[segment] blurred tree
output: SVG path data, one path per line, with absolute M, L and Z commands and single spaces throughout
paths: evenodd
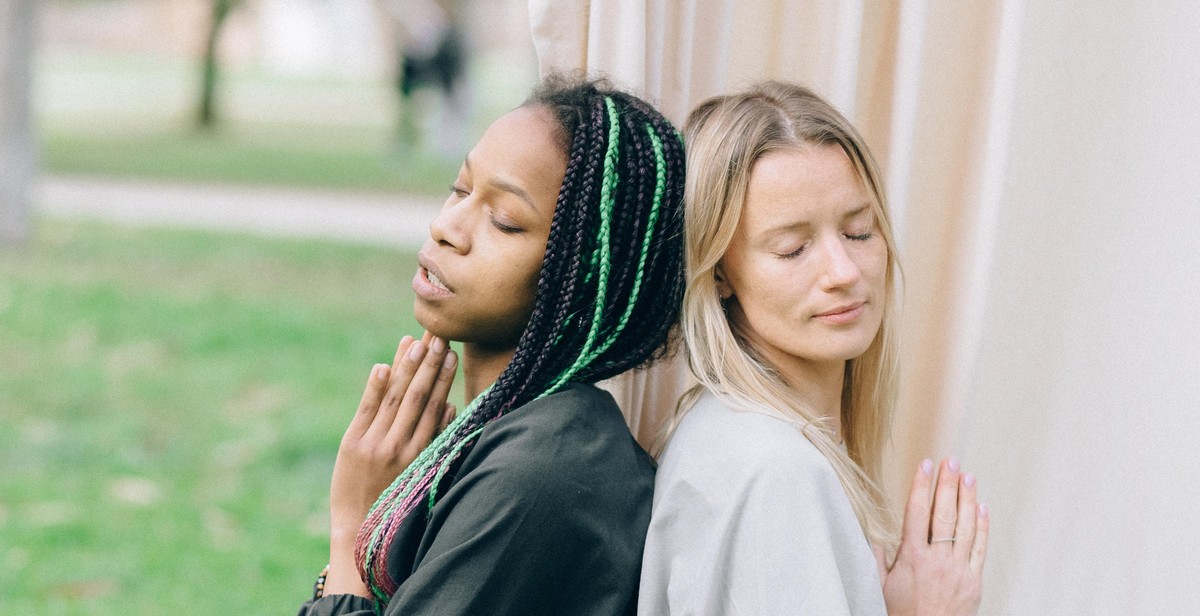
M 28 238 L 29 229 L 31 185 L 35 175 L 36 161 L 30 109 L 31 64 L 36 35 L 36 0 L 0 0 L 0 243 L 5 245 L 22 243 Z
M 198 123 L 201 128 L 209 128 L 216 123 L 216 106 L 215 97 L 219 70 L 217 54 L 217 49 L 221 30 L 230 12 L 242 0 L 212 0 L 212 17 L 206 39 L 202 68 L 201 91 L 198 118 Z

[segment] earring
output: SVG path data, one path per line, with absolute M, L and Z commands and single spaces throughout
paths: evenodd
M 714 275 L 715 285 L 720 299 L 722 303 L 728 301 L 733 295 L 732 289 L 729 286 L 722 275 L 718 272 Z

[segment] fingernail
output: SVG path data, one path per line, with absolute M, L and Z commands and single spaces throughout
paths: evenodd
M 408 354 L 409 359 L 415 361 L 420 360 L 424 352 L 424 346 L 421 341 L 415 341 L 410 348 Z
M 988 518 L 988 507 L 984 504 L 978 504 L 978 513 L 980 517 L 984 518 Z
M 952 456 L 948 460 L 948 467 L 950 471 L 954 472 L 958 472 L 960 468 L 960 464 L 957 458 Z
M 963 482 L 966 487 L 970 488 L 975 486 L 975 478 L 973 474 L 967 473 L 964 477 Z
M 932 460 L 928 459 L 924 459 L 920 464 L 920 470 L 923 475 L 927 475 L 931 474 L 933 466 Z
M 389 366 L 385 364 L 377 364 L 373 367 L 371 375 L 373 379 L 377 381 L 381 381 L 385 380 L 386 376 L 386 372 Z
M 457 361 L 457 355 L 452 351 L 446 354 L 446 356 L 443 362 L 444 367 L 448 369 L 452 369 L 456 367 Z
M 433 337 L 430 346 L 430 350 L 435 353 L 441 353 L 445 348 L 445 343 L 441 338 L 437 337 Z

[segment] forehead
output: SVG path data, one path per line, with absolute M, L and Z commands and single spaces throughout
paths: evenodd
M 521 107 L 502 116 L 490 125 L 480 140 L 467 156 L 467 167 L 476 189 L 505 186 L 527 193 L 533 199 L 535 208 L 544 216 L 551 217 L 566 168 L 566 159 L 557 142 L 556 121 L 547 109 L 537 107 Z
M 549 111 L 540 107 L 520 107 L 505 114 L 491 124 L 468 156 L 472 165 L 481 164 L 522 167 L 565 166 L 565 156 L 558 145 L 555 121 Z
M 783 223 L 804 222 L 816 224 L 827 219 L 839 219 L 845 214 L 870 203 L 870 198 L 861 179 L 846 153 L 836 144 L 826 144 L 770 152 L 759 158 L 753 165 L 747 190 L 743 221 L 752 226 L 772 226 Z

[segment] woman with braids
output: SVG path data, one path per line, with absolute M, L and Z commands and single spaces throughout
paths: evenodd
M 467 157 L 421 252 L 414 281 L 416 318 L 428 331 L 421 340 L 402 339 L 392 366 L 376 365 L 338 452 L 331 488 L 331 564 L 300 614 L 611 615 L 633 613 L 653 481 L 652 461 L 633 439 L 612 397 L 590 384 L 640 366 L 664 348 L 682 297 L 682 199 L 684 163 L 681 140 L 673 127 L 643 101 L 600 84 L 551 78 L 522 106 L 494 122 Z M 458 359 L 446 343 L 460 341 L 468 406 L 456 415 L 445 401 Z
M 978 607 L 988 525 L 987 509 L 977 504 L 975 480 L 952 459 L 943 462 L 936 482 L 929 459 L 917 469 L 895 558 L 888 563 L 894 528 L 878 485 L 897 383 L 895 328 L 897 261 L 883 188 L 871 154 L 853 126 L 829 104 L 804 87 L 767 82 L 742 93 L 708 99 L 692 112 L 684 130 L 688 153 L 685 219 L 687 289 L 681 318 L 690 367 L 700 384 L 682 399 L 658 467 L 653 512 L 643 563 L 639 613 L 647 615 L 791 615 L 974 614 Z

